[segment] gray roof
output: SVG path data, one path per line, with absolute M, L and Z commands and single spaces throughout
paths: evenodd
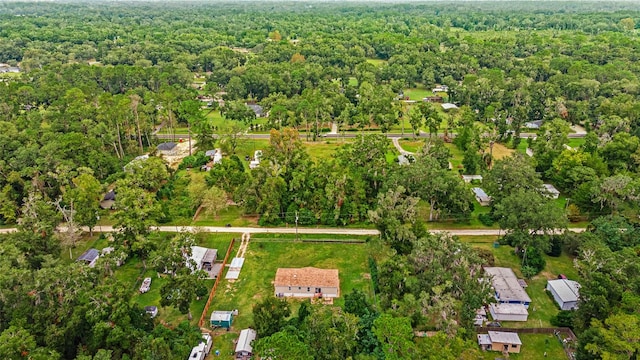
M 441 105 L 444 110 L 454 109 L 458 109 L 458 106 L 452 103 L 443 103 Z
M 398 155 L 398 159 L 399 165 L 409 165 L 409 159 L 404 155 Z
M 495 304 L 493 303 L 489 305 L 492 309 L 494 313 L 498 314 L 511 315 L 528 315 L 528 310 L 524 305 L 520 304 L 511 304 L 503 303 Z
M 155 306 L 145 306 L 144 308 L 145 312 L 153 312 L 157 311 L 157 307 Z
M 560 194 L 560 192 L 551 184 L 543 184 L 543 186 L 546 192 L 547 192 L 550 194 Z
M 116 196 L 116 194 L 114 190 L 112 189 L 104 195 L 103 200 L 103 201 L 114 200 L 115 200 Z
M 477 198 L 478 198 L 483 201 L 490 201 L 491 199 L 485 192 L 483 189 L 477 187 L 473 187 L 472 190 Z
M 523 345 L 517 333 L 510 332 L 488 331 L 488 335 L 492 343 L 496 342 L 497 343 Z
M 205 152 L 205 156 L 214 156 L 216 154 L 216 150 L 208 150 Z
M 231 321 L 232 316 L 233 312 L 231 311 L 213 311 L 210 318 L 210 321 Z
M 251 343 L 256 337 L 256 331 L 252 329 L 243 329 L 240 334 L 235 350 L 236 353 L 243 351 L 251 353 L 252 351 L 252 347 Z
M 530 298 L 524 289 L 520 285 L 512 269 L 499 267 L 484 267 L 487 274 L 491 276 L 492 285 L 496 293 L 497 299 L 502 302 L 514 301 L 531 302 Z
M 564 302 L 568 302 L 577 301 L 579 297 L 579 292 L 580 284 L 575 281 L 564 279 L 559 279 L 557 280 L 549 280 L 548 284 L 555 292 L 560 298 Z
M 541 127 L 543 123 L 543 121 L 541 120 L 538 120 L 534 121 L 526 122 L 524 125 L 525 127 L 533 129 L 537 129 Z
M 491 345 L 491 340 L 488 334 L 478 334 L 477 336 L 479 345 Z
M 91 262 L 98 258 L 99 256 L 99 251 L 96 249 L 91 248 L 91 249 L 86 250 L 77 260 L 78 261 L 84 261 Z
M 175 148 L 177 144 L 174 142 L 165 142 L 167 143 L 162 143 L 157 146 L 157 149 L 161 151 L 169 151 Z
M 255 104 L 247 104 L 247 107 L 251 108 L 251 110 L 253 110 L 256 115 L 257 116 L 259 117 L 263 115 L 263 107 L 259 105 Z

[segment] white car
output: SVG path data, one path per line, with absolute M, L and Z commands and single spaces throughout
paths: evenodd
M 142 293 L 145 293 L 149 291 L 152 279 L 148 277 L 144 279 L 141 286 L 139 290 L 141 294 Z

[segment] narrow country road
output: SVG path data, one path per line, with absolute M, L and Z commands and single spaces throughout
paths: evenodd
M 163 232 L 182 232 L 187 231 L 217 233 L 238 233 L 261 234 L 267 233 L 282 234 L 296 234 L 341 235 L 368 236 L 374 236 L 379 234 L 378 230 L 374 229 L 334 228 L 304 228 L 286 227 L 269 228 L 261 227 L 227 227 L 205 226 L 155 226 L 151 229 Z M 504 231 L 497 229 L 427 229 L 431 232 L 436 233 L 448 233 L 459 236 L 494 236 L 504 234 Z M 115 230 L 110 226 L 96 226 L 93 232 L 114 232 Z M 13 232 L 18 229 L 15 228 L 0 229 L 0 234 Z M 585 228 L 569 228 L 570 231 L 579 233 L 585 231 Z M 88 232 L 88 228 L 83 228 L 83 231 Z M 63 231 L 65 228 L 61 226 L 60 230 Z M 558 229 L 558 233 L 563 232 Z
M 407 151 L 403 149 L 399 143 L 399 138 L 395 137 L 392 138 L 392 141 L 393 145 L 394 145 L 401 155 L 410 155 L 414 153 Z

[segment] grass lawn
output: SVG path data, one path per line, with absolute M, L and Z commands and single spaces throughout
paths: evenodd
M 348 85 L 353 86 L 358 86 L 358 82 L 356 78 L 354 77 L 349 77 L 348 81 Z
M 410 100 L 421 101 L 422 101 L 423 98 L 435 95 L 430 91 L 432 90 L 427 89 L 423 86 L 419 86 L 416 88 L 409 88 L 404 90 L 404 93 L 405 97 L 408 96 Z
M 332 159 L 338 149 L 345 143 L 341 138 L 340 140 L 332 139 L 330 140 L 313 142 L 303 142 L 307 152 L 310 155 L 311 159 L 317 162 L 322 159 Z
M 492 156 L 497 160 L 503 159 L 503 158 L 511 156 L 515 151 L 515 150 L 508 148 L 504 145 L 499 143 L 495 143 L 493 146 Z M 488 147 L 486 150 L 488 153 L 490 150 Z
M 508 359 L 521 360 L 533 360 L 544 359 L 544 354 L 546 351 L 548 359 L 566 359 L 567 357 L 559 340 L 552 334 L 519 334 L 520 340 L 522 341 L 521 352 L 518 354 L 510 354 Z M 501 353 L 493 351 L 482 352 L 484 353 L 482 359 L 493 360 L 501 357 Z
M 583 138 L 570 138 L 568 144 L 566 144 L 573 148 L 578 148 L 584 144 L 585 143 L 585 139 Z
M 338 268 L 340 278 L 340 298 L 336 299 L 335 304 L 339 306 L 343 304 L 343 296 L 354 289 L 360 289 L 371 295 L 371 281 L 366 276 L 369 272 L 367 260 L 370 252 L 368 245 L 364 244 L 316 244 L 293 242 L 276 242 L 257 238 L 250 241 L 247 251 L 245 263 L 240 274 L 240 279 L 233 283 L 224 280 L 219 284 L 218 291 L 211 304 L 210 311 L 239 309 L 239 314 L 234 320 L 233 329 L 238 330 L 252 325 L 253 321 L 251 312 L 253 304 L 268 296 L 273 296 L 273 282 L 277 268 L 282 267 L 303 267 L 310 266 L 322 268 Z M 264 238 L 263 234 L 259 235 Z
M 452 155 L 451 162 L 453 167 L 453 171 L 457 171 L 462 168 L 462 162 L 464 155 L 462 151 L 457 148 L 454 144 L 450 143 L 446 143 L 445 145 L 450 151 Z
M 257 226 L 257 217 L 248 217 L 242 216 L 242 210 L 237 206 L 229 206 L 226 210 L 222 211 L 216 218 L 210 216 L 206 216 L 204 213 L 200 213 L 197 219 L 192 224 L 196 226 L 225 226 L 226 224 L 230 224 L 235 227 Z M 180 225 L 188 225 L 186 224 L 177 224 Z
M 367 62 L 376 66 L 382 66 L 382 65 L 387 63 L 387 60 L 370 58 L 367 58 L 366 61 Z
M 418 152 L 425 144 L 426 143 L 422 140 L 410 140 L 400 139 L 399 142 L 400 146 L 406 151 L 414 153 Z

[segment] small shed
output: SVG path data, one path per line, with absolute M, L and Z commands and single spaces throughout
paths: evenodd
M 478 343 L 483 350 L 487 350 L 514 353 L 520 353 L 522 343 L 517 333 L 510 332 L 488 331 L 488 334 L 478 334 L 477 339 L 478 339 Z
M 91 248 L 91 249 L 86 250 L 76 261 L 78 262 L 82 262 L 86 264 L 90 267 L 94 267 L 96 262 L 99 257 L 99 251 L 96 249 Z
M 436 85 L 432 90 L 432 91 L 434 94 L 438 92 L 448 92 L 449 89 L 447 85 Z
M 476 199 L 480 204 L 482 206 L 489 206 L 491 202 L 491 197 L 486 194 L 483 189 L 476 187 L 472 189 Z
M 158 315 L 158 310 L 156 306 L 145 306 L 144 309 L 146 314 L 149 314 L 151 318 L 153 318 Z
M 470 183 L 473 181 L 478 181 L 482 182 L 483 178 L 482 175 L 461 175 L 462 178 L 465 183 Z
M 233 258 L 228 271 L 225 277 L 225 279 L 231 280 L 235 280 L 239 278 L 239 275 L 243 265 L 245 259 L 243 258 Z
M 543 192 L 548 196 L 553 199 L 558 199 L 560 192 L 551 184 L 543 184 Z
M 110 209 L 114 206 L 116 198 L 116 194 L 114 189 L 112 189 L 104 195 L 104 196 L 100 203 L 100 207 L 103 209 Z
M 256 338 L 256 331 L 252 329 L 243 329 L 241 332 L 236 345 L 235 351 L 235 355 L 236 359 L 245 359 L 250 357 L 253 355 L 252 348 L 252 343 Z
M 497 303 L 499 304 L 491 303 L 489 307 L 492 318 L 496 321 L 527 321 L 528 317 L 528 311 L 526 307 L 522 304 L 515 304 Z
M 175 152 L 177 145 L 175 142 L 164 142 L 166 143 L 162 143 L 157 146 L 157 149 L 160 153 L 168 155 L 173 155 Z
M 458 106 L 452 103 L 442 103 L 441 105 L 444 111 L 445 110 L 458 109 Z
M 533 121 L 527 122 L 524 124 L 524 126 L 529 129 L 540 129 L 541 125 L 542 127 L 543 121 L 541 120 L 535 120 L 537 121 Z
M 213 328 L 224 328 L 228 329 L 232 326 L 234 313 L 231 311 L 213 311 L 210 318 L 210 326 Z
M 558 279 L 556 280 L 549 280 L 547 284 L 546 290 L 550 292 L 556 302 L 562 310 L 573 310 L 577 308 L 578 304 L 580 284 L 578 282 L 566 279 Z

